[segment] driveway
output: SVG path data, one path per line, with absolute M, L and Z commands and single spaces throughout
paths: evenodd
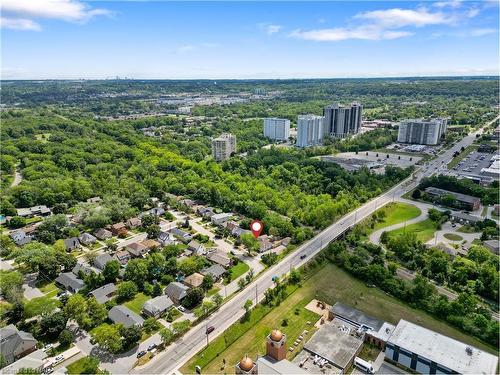
M 45 295 L 35 286 L 36 284 L 37 273 L 33 273 L 31 274 L 26 275 L 24 285 L 23 283 L 24 297 L 28 300 L 30 300 L 34 298 L 42 297 Z
M 456 231 L 462 226 L 457 226 L 454 228 L 450 222 L 447 222 L 442 225 L 442 229 L 435 233 L 435 237 L 427 242 L 426 244 L 435 245 L 440 243 L 444 243 L 453 247 L 453 245 L 461 245 L 464 240 L 466 241 L 465 246 L 467 249 L 471 245 L 472 241 L 481 237 L 481 232 L 471 233 L 464 233 Z M 461 240 L 455 241 L 447 239 L 444 234 L 450 233 L 458 235 L 463 238 Z

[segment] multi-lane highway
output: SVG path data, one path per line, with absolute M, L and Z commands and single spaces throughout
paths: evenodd
M 246 300 L 260 301 L 263 297 L 265 290 L 273 286 L 272 277 L 277 276 L 283 276 L 292 268 L 301 266 L 317 254 L 333 240 L 337 238 L 349 228 L 369 215 L 377 209 L 414 188 L 422 178 L 432 175 L 442 166 L 452 159 L 453 153 L 471 144 L 476 137 L 476 132 L 466 137 L 428 163 L 415 172 L 413 176 L 384 193 L 361 206 L 352 212 L 346 215 L 313 238 L 299 247 L 296 251 L 286 257 L 278 264 L 271 267 L 239 293 L 226 303 L 207 320 L 207 324 L 216 328 L 210 335 L 209 340 L 212 340 L 240 318 L 244 312 L 244 304 Z M 132 370 L 131 373 L 162 373 L 167 374 L 175 371 L 206 344 L 206 338 L 205 334 L 206 324 L 201 324 L 191 329 L 181 340 L 172 344 L 163 352 L 142 368 Z

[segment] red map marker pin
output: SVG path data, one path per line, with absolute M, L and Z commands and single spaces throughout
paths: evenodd
M 263 225 L 260 221 L 256 220 L 255 220 L 251 222 L 250 227 L 251 231 L 255 238 L 258 238 L 263 229 Z

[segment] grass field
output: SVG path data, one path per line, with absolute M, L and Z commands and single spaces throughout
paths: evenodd
M 299 333 L 305 328 L 311 331 L 305 323 L 308 319 L 312 322 L 319 317 L 303 308 L 312 298 L 318 298 L 330 304 L 341 301 L 380 319 L 396 324 L 401 318 L 405 319 L 490 352 L 495 353 L 494 349 L 420 310 L 414 309 L 374 288 L 369 288 L 364 284 L 333 264 L 327 264 L 323 268 L 314 270 L 314 275 L 277 307 L 273 309 L 262 307 L 252 311 L 252 315 L 249 322 L 243 323 L 237 322 L 216 339 L 205 349 L 198 353 L 181 368 L 183 374 L 193 373 L 195 365 L 200 365 L 205 373 L 234 373 L 234 365 L 246 354 L 254 358 L 258 354 L 265 354 L 265 337 L 273 328 L 277 327 L 287 334 L 288 343 L 293 343 Z M 286 327 L 280 326 L 284 318 L 289 319 Z M 299 309 L 299 316 L 294 314 L 295 307 Z M 224 358 L 226 362 L 226 368 L 222 369 Z
M 39 315 L 51 312 L 61 305 L 58 299 L 53 299 L 48 296 L 41 297 L 35 298 L 25 303 L 25 308 L 24 312 L 25 318 L 30 318 Z
M 71 375 L 76 374 L 76 375 L 83 374 L 87 367 L 86 365 L 87 361 L 89 361 L 90 357 L 83 357 L 72 363 L 67 366 L 67 373 Z M 98 375 L 102 373 L 102 371 L 98 369 L 97 371 Z
M 239 261 L 238 264 L 235 265 L 231 267 L 229 271 L 231 274 L 231 280 L 234 280 L 248 271 L 250 267 L 245 263 L 241 261 Z
M 454 233 L 445 233 L 443 236 L 449 240 L 454 241 L 461 241 L 464 239 L 461 236 Z
M 437 228 L 435 223 L 429 219 L 428 219 L 409 225 L 404 228 L 399 228 L 395 230 L 388 232 L 389 236 L 396 236 L 406 232 L 407 233 L 413 233 L 416 235 L 417 239 L 425 243 L 434 237 L 434 233 L 436 232 Z
M 127 307 L 134 312 L 140 315 L 141 314 L 141 310 L 144 303 L 152 297 L 150 297 L 142 293 L 138 293 L 132 300 L 125 303 L 123 304 Z
M 385 214 L 383 221 L 376 223 L 373 229 L 370 228 L 368 235 L 369 234 L 383 228 L 409 220 L 417 217 L 421 214 L 421 210 L 417 207 L 411 204 L 399 202 L 391 203 L 376 211 L 378 212 L 383 211 Z

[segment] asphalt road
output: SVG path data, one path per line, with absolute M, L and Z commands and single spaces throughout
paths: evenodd
M 167 374 L 176 371 L 192 356 L 206 345 L 207 340 L 205 332 L 207 326 L 212 326 L 216 329 L 210 334 L 209 341 L 221 334 L 244 314 L 244 304 L 246 300 L 260 301 L 263 297 L 265 290 L 273 286 L 272 277 L 277 276 L 282 277 L 291 269 L 303 265 L 317 254 L 333 240 L 338 237 L 349 228 L 369 215 L 382 206 L 399 197 L 416 186 L 421 178 L 432 175 L 442 166 L 452 159 L 454 152 L 472 143 L 476 137 L 474 133 L 466 137 L 439 155 L 433 160 L 415 172 L 413 176 L 374 199 L 359 207 L 325 229 L 312 239 L 300 246 L 297 250 L 286 257 L 278 264 L 271 267 L 232 299 L 223 305 L 221 309 L 208 318 L 205 324 L 201 324 L 193 328 L 183 337 L 171 345 L 163 352 L 146 365 L 139 369 L 133 369 L 130 373 L 159 374 Z

